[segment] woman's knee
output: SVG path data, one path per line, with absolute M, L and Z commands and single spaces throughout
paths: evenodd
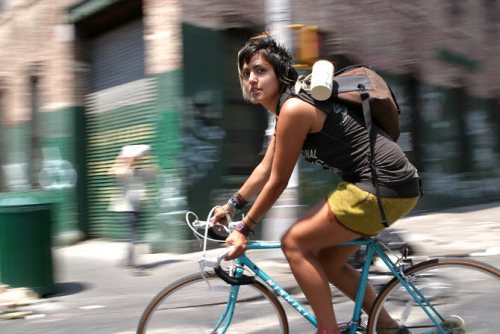
M 284 255 L 288 258 L 292 257 L 299 254 L 302 254 L 302 248 L 301 250 L 299 239 L 295 232 L 294 233 L 293 228 L 292 228 L 285 233 L 281 239 L 281 245 Z

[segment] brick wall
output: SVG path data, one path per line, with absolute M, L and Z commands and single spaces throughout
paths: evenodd
M 500 73 L 500 26 L 499 18 L 500 4 L 496 1 L 477 1 L 473 0 L 453 1 L 428 0 L 422 1 L 380 0 L 364 0 L 355 2 L 348 0 L 289 0 L 292 7 L 292 23 L 299 24 L 317 25 L 326 35 L 325 47 L 328 54 L 346 54 L 354 61 L 368 63 L 380 69 L 395 73 L 405 73 L 411 69 L 419 73 L 424 82 L 447 87 L 456 86 L 466 79 L 470 94 L 480 97 L 491 97 L 500 95 L 500 84 L 497 79 Z M 240 0 L 226 1 L 198 1 L 183 2 L 183 19 L 194 24 L 219 29 L 240 26 L 262 26 L 266 23 L 265 10 L 266 1 L 245 2 Z M 454 3 L 459 5 L 457 15 L 452 15 Z M 442 51 L 453 58 L 447 61 L 443 59 Z
M 344 53 L 356 61 L 368 63 L 384 70 L 396 73 L 405 73 L 411 68 L 417 72 L 425 82 L 442 86 L 455 86 L 467 79 L 469 93 L 479 97 L 489 97 L 498 96 L 500 89 L 500 46 L 498 14 L 500 3 L 469 0 L 463 1 L 463 10 L 453 17 L 450 1 L 432 0 L 413 2 L 395 0 L 361 1 L 338 0 L 334 2 L 328 0 L 292 1 L 292 23 L 314 24 L 327 34 L 325 46 L 328 54 Z M 5 98 L 8 105 L 7 121 L 14 122 L 26 119 L 28 115 L 26 86 L 28 72 L 35 65 L 42 78 L 42 111 L 75 103 L 74 73 L 80 68 L 72 59 L 72 29 L 64 24 L 64 15 L 66 8 L 79 2 L 75 0 L 45 1 L 12 1 L 0 15 L 0 59 L 5 60 L 0 63 L 0 79 L 10 88 Z M 238 27 L 265 27 L 265 1 L 220 1 L 143 0 L 145 17 L 146 67 L 148 73 L 160 73 L 182 67 L 182 34 L 180 22 L 184 21 L 193 24 L 219 29 Z M 443 59 L 443 49 L 446 54 L 459 58 L 450 61 Z M 462 59 L 471 63 L 461 64 Z
M 500 84 L 497 79 L 500 69 L 500 42 L 499 16 L 500 4 L 496 3 L 496 8 L 491 8 L 482 1 L 467 0 L 463 2 L 463 11 L 454 18 L 451 14 L 450 1 L 429 0 L 425 1 L 402 1 L 398 0 L 358 1 L 354 2 L 347 0 L 335 1 L 333 5 L 331 1 L 323 0 L 293 1 L 293 9 L 294 23 L 316 24 L 327 33 L 327 46 L 329 52 L 335 53 L 339 50 L 357 59 L 391 72 L 403 73 L 414 67 L 419 72 L 424 82 L 445 86 L 455 86 L 466 78 L 471 95 L 490 97 L 500 94 Z M 446 50 L 452 54 L 475 63 L 477 67 L 473 71 L 464 64 L 445 62 L 440 56 L 439 50 Z M 497 13 L 495 22 L 485 19 L 489 10 Z
M 29 74 L 33 73 L 41 77 L 40 83 L 41 111 L 68 106 L 73 102 L 72 86 L 73 76 L 72 45 L 72 32 L 71 28 L 63 26 L 64 8 L 76 2 L 75 0 L 61 0 L 59 1 L 12 1 L 8 7 L 0 13 L 0 67 L 0 77 L 8 88 L 6 102 L 6 117 L 8 123 L 16 123 L 29 118 L 29 109 L 28 80 Z
M 182 15 L 181 0 L 150 0 L 144 2 L 143 6 L 144 14 L 144 34 L 146 54 L 146 72 L 152 74 L 156 74 L 170 71 L 178 69 L 182 66 L 182 28 L 181 24 L 182 20 Z

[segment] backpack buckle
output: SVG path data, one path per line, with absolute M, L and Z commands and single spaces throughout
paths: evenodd
M 369 94 L 367 90 L 366 91 L 366 87 L 363 84 L 359 84 L 358 86 L 359 92 L 360 90 L 361 99 L 364 100 L 368 99 L 369 98 Z

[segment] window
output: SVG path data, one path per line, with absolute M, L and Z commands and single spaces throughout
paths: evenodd
M 31 187 L 35 189 L 40 188 L 39 180 L 39 176 L 41 169 L 42 160 L 41 145 L 40 120 L 39 103 L 40 105 L 39 96 L 39 84 L 40 78 L 37 69 L 33 69 L 29 75 L 29 91 L 30 101 L 31 119 L 29 151 L 29 160 L 28 164 L 29 172 L 29 179 Z

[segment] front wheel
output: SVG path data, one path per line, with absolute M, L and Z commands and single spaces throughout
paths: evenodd
M 381 291 L 374 304 L 370 313 L 368 325 L 368 333 L 394 333 L 392 329 L 379 330 L 387 314 L 401 325 L 405 325 L 412 334 L 426 333 L 431 334 L 437 333 L 446 334 L 450 333 L 459 334 L 479 334 L 496 333 L 500 327 L 500 320 L 498 316 L 500 289 L 499 279 L 500 275 L 498 269 L 478 261 L 462 259 L 434 259 L 419 264 L 404 271 L 407 277 L 426 298 L 439 315 L 437 320 L 445 331 L 439 330 L 396 278 L 390 281 Z M 377 332 L 377 323 L 379 328 Z
M 192 334 L 213 333 L 211 334 L 236 333 L 240 334 L 251 333 L 288 334 L 288 324 L 286 314 L 282 306 L 272 292 L 261 283 L 256 280 L 253 284 L 239 286 L 237 301 L 234 310 L 226 308 L 229 297 L 233 290 L 231 285 L 227 284 L 214 274 L 207 273 L 205 279 L 199 274 L 191 275 L 169 285 L 156 295 L 143 312 L 137 330 L 137 334 L 151 333 L 158 334 L 188 333 Z M 232 317 L 231 322 L 226 330 L 224 320 Z

